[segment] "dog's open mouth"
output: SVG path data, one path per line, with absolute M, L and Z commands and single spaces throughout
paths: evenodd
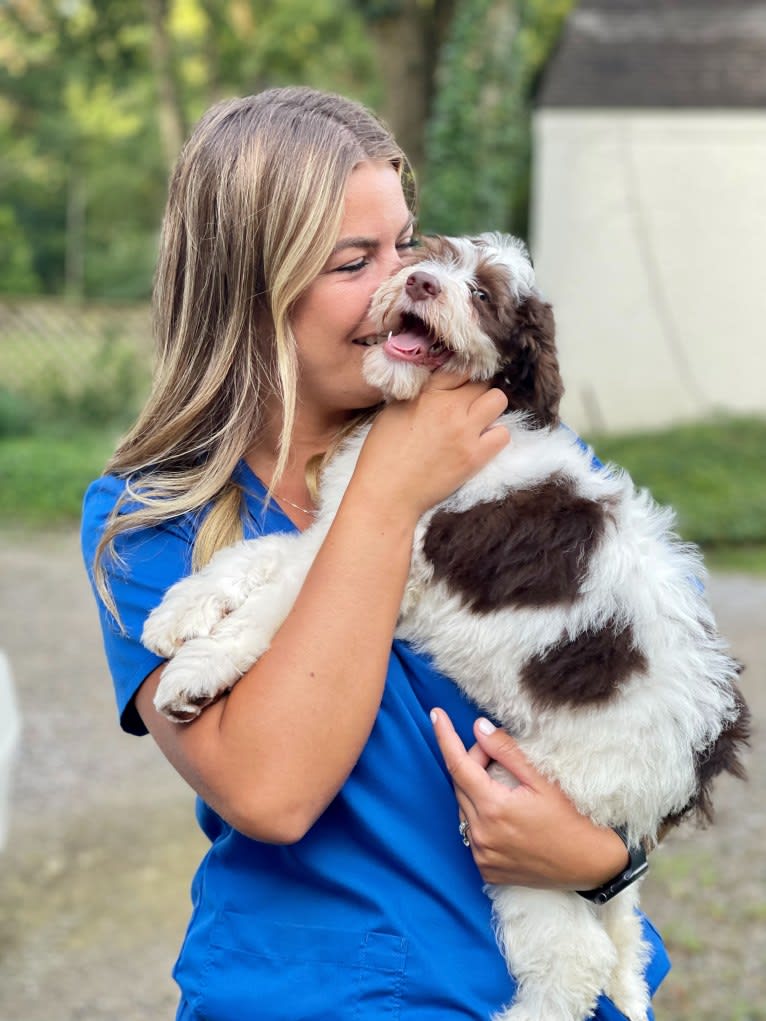
M 404 313 L 395 331 L 391 331 L 383 343 L 383 349 L 387 356 L 395 360 L 404 361 L 434 370 L 444 364 L 453 352 L 429 327 L 423 320 L 411 313 Z

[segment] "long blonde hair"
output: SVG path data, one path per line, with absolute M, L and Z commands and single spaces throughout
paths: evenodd
M 210 506 L 197 535 L 193 555 L 194 568 L 204 565 L 217 549 L 242 537 L 242 493 L 232 478 L 233 469 L 263 428 L 266 400 L 277 397 L 283 410 L 278 460 L 271 486 L 276 485 L 286 466 L 295 414 L 297 378 L 296 346 L 289 319 L 296 302 L 327 261 L 341 225 L 346 184 L 353 167 L 368 159 L 388 161 L 399 171 L 407 200 L 414 202 L 414 185 L 408 161 L 385 126 L 363 106 L 339 96 L 296 86 L 218 103 L 203 116 L 180 154 L 170 182 L 154 288 L 154 327 L 157 361 L 151 393 L 134 427 L 118 446 L 104 471 L 126 478 L 126 491 L 113 511 L 96 550 L 93 568 L 97 587 L 109 610 L 117 617 L 104 570 L 104 553 L 115 556 L 114 539 L 125 531 L 151 525 Z

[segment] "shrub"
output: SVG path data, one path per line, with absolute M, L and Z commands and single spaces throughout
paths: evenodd
M 136 349 L 111 334 L 106 334 L 93 359 L 87 364 L 79 378 L 74 380 L 65 369 L 53 368 L 40 375 L 29 388 L 26 400 L 35 408 L 42 425 L 58 424 L 94 426 L 124 425 L 135 416 L 149 382 L 148 369 Z
M 33 402 L 26 396 L 14 392 L 0 385 L 0 438 L 26 435 L 33 430 L 37 416 Z

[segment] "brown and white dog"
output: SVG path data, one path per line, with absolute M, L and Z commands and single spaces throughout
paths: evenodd
M 531 262 L 521 241 L 493 233 L 474 239 L 429 239 L 422 257 L 383 285 L 372 304 L 382 337 L 365 357 L 365 376 L 391 400 L 416 396 L 435 365 L 453 366 L 505 389 L 512 409 L 501 419 L 512 441 L 492 462 L 419 522 L 396 634 L 427 654 L 491 718 L 514 733 L 528 758 L 542 773 L 556 780 L 580 810 L 599 824 L 626 827 L 631 845 L 656 843 L 666 828 L 693 813 L 710 817 L 710 782 L 721 771 L 743 776 L 739 754 L 748 736 L 748 712 L 736 684 L 738 668 L 718 634 L 699 581 L 704 573 L 698 552 L 673 536 L 673 513 L 659 507 L 617 467 L 600 468 L 576 437 L 558 422 L 561 391 L 551 310 L 537 291 Z M 230 686 L 261 656 L 290 609 L 337 509 L 366 435 L 364 427 L 347 441 L 323 472 L 318 520 L 303 534 L 266 536 L 220 551 L 200 573 L 175 584 L 145 625 L 144 644 L 169 660 L 157 692 L 156 707 L 174 719 L 188 719 Z M 584 1021 L 603 990 L 631 1021 L 645 1021 L 648 1007 L 636 883 L 602 907 L 571 893 L 504 886 L 489 887 L 499 943 L 520 988 L 516 1000 L 497 1016 L 505 1021 Z

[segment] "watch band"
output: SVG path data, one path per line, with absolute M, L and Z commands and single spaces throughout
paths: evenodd
M 591 890 L 576 892 L 582 897 L 596 904 L 603 905 L 645 874 L 648 870 L 648 864 L 645 851 L 642 847 L 631 847 L 628 842 L 626 830 L 622 827 L 611 827 L 624 843 L 629 853 L 629 861 L 628 866 L 611 879 L 601 886 Z

